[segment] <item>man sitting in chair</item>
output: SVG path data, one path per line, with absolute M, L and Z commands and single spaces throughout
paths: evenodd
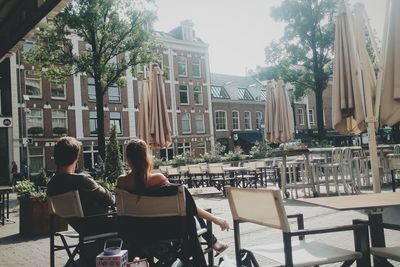
M 81 143 L 73 137 L 61 137 L 54 147 L 54 159 L 56 167 L 56 172 L 47 185 L 47 196 L 53 196 L 63 194 L 72 191 L 79 191 L 79 194 L 84 215 L 86 216 L 104 214 L 109 211 L 109 207 L 115 205 L 115 199 L 112 193 L 100 186 L 90 175 L 83 173 L 75 173 L 80 153 Z M 68 220 L 69 224 L 80 234 L 91 235 L 102 233 L 107 233 L 116 231 L 116 218 L 104 217 L 93 218 L 93 220 L 83 223 L 79 218 Z

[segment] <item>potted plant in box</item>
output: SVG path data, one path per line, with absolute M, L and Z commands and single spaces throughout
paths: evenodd
M 20 234 L 24 236 L 31 236 L 29 237 L 48 235 L 49 233 L 49 211 L 45 193 L 42 191 L 37 190 L 35 185 L 32 181 L 28 180 L 24 180 L 22 181 L 18 181 L 14 187 L 13 185 L 13 191 L 17 193 L 20 206 L 20 217 L 19 226 Z M 56 222 L 56 227 L 58 231 L 66 230 L 68 226 L 66 220 L 59 218 Z

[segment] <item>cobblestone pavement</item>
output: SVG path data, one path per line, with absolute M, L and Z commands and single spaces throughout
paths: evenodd
M 19 211 L 16 196 L 11 194 L 11 209 L 10 219 L 17 223 L 8 223 L 4 226 L 0 226 L 0 266 L 49 266 L 49 237 L 30 239 L 19 237 L 19 226 L 18 222 L 19 218 Z M 367 219 L 366 213 L 359 211 L 351 211 L 341 212 L 326 208 L 311 205 L 294 200 L 286 200 L 285 203 L 287 214 L 300 213 L 304 213 L 305 224 L 305 228 L 327 227 L 347 224 L 351 224 L 353 219 Z M 243 224 L 241 227 L 241 238 L 243 246 L 249 246 L 268 243 L 281 242 L 281 233 L 278 231 L 251 224 Z M 208 208 L 212 208 L 212 212 L 216 215 L 227 219 L 230 223 L 232 222 L 228 202 L 225 198 L 219 197 L 212 198 L 196 198 L 197 204 L 201 207 Z M 312 236 L 312 239 L 336 245 L 340 247 L 353 249 L 353 237 L 351 232 L 319 235 Z M 226 257 L 234 260 L 234 254 L 233 231 L 221 232 L 218 228 L 214 226 L 215 235 L 222 241 L 228 243 L 230 247 L 222 254 Z M 400 208 L 385 209 L 384 218 L 385 221 L 398 223 L 400 216 Z M 385 236 L 387 245 L 399 244 L 400 236 L 400 232 L 392 231 L 387 231 Z M 56 252 L 56 265 L 61 266 L 65 263 L 67 258 L 65 252 Z M 261 263 L 270 263 L 267 259 L 259 259 Z M 397 262 L 395 266 L 400 266 Z M 341 266 L 339 265 L 329 265 L 332 266 Z

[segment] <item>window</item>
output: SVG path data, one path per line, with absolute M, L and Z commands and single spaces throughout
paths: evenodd
M 191 133 L 191 129 L 190 114 L 188 113 L 182 113 L 181 121 L 182 125 L 182 133 Z
M 40 172 L 40 170 L 44 168 L 44 157 L 43 148 L 35 147 L 30 147 L 29 150 L 29 170 L 31 174 L 36 174 Z
M 184 57 L 179 56 L 177 60 L 178 66 L 178 75 L 180 76 L 187 77 L 187 59 Z
M 90 116 L 89 120 L 90 124 L 90 135 L 97 135 L 97 112 L 95 111 L 90 111 L 89 117 Z
M 191 144 L 188 142 L 184 143 L 178 143 L 178 155 L 183 155 L 185 156 L 187 154 L 191 154 Z
M 200 78 L 201 76 L 201 62 L 200 58 L 192 58 L 192 76 L 196 78 Z
M 180 98 L 180 102 L 181 104 L 185 104 L 185 105 L 189 104 L 188 90 L 188 86 L 186 85 L 181 85 L 179 86 Z
M 168 161 L 168 160 L 172 160 L 173 158 L 174 152 L 173 154 L 174 150 L 172 146 L 167 148 L 161 149 L 160 150 L 160 158 L 164 160 L 164 159 Z
M 30 111 L 27 115 L 28 123 L 27 121 L 28 127 L 28 133 L 30 132 L 29 129 L 34 128 L 41 128 L 41 130 L 38 130 L 38 132 L 35 131 L 35 133 L 31 132 L 30 134 L 43 134 L 43 121 L 42 110 L 40 109 L 30 109 Z
M 196 114 L 195 116 L 196 128 L 196 132 L 199 133 L 203 133 L 205 132 L 204 119 L 204 114 Z
M 250 93 L 246 88 L 239 88 L 238 91 L 238 99 L 241 100 L 254 100 L 254 99 Z
M 224 111 L 216 111 L 215 114 L 215 118 L 216 130 L 218 131 L 227 130 L 226 119 L 226 112 Z
M 121 102 L 121 93 L 119 87 L 115 84 L 112 85 L 108 87 L 108 92 L 109 102 Z
M 53 129 L 56 128 L 67 128 L 67 112 L 64 110 L 52 110 L 52 125 Z
M 257 129 L 261 129 L 261 124 L 263 123 L 263 119 L 262 112 L 258 112 L 260 111 L 256 112 L 256 127 Z
M 206 152 L 206 143 L 204 142 L 198 142 L 197 145 L 197 154 L 200 155 L 204 155 Z
M 202 87 L 200 86 L 194 86 L 194 90 L 193 88 L 194 94 L 194 99 L 195 105 L 203 105 L 203 100 Z
M 245 111 L 244 114 L 244 118 L 245 130 L 251 130 L 252 128 L 251 116 L 251 112 L 247 111 Z
M 93 170 L 99 160 L 98 147 L 96 146 L 84 146 L 83 149 L 83 157 L 84 169 L 87 170 Z
M 116 128 L 116 133 L 118 134 L 122 134 L 122 126 L 121 113 L 119 112 L 110 112 L 110 129 L 113 126 L 117 127 Z
M 239 130 L 240 128 L 239 113 L 238 111 L 232 111 L 232 126 L 233 130 Z
M 213 86 L 212 84 L 211 89 L 211 94 L 212 98 L 226 99 L 230 99 L 230 98 L 224 87 L 220 86 Z
M 35 75 L 36 74 L 32 71 L 26 71 L 25 74 L 25 93 L 31 97 L 32 98 L 41 98 L 42 96 L 42 85 L 41 78 Z
M 302 108 L 299 108 L 298 111 L 298 119 L 299 125 L 304 125 L 304 112 Z
M 93 77 L 87 77 L 88 85 L 88 96 L 89 100 L 91 100 L 95 101 L 96 99 L 95 82 Z
M 26 52 L 30 51 L 34 46 L 34 43 L 31 41 L 26 41 L 23 46 L 23 51 Z
M 51 98 L 56 99 L 66 99 L 66 89 L 65 85 L 58 85 L 54 83 L 50 82 L 51 94 Z
M 314 124 L 315 123 L 314 120 L 314 114 L 313 109 L 309 109 L 308 112 L 308 116 L 309 122 L 310 124 Z

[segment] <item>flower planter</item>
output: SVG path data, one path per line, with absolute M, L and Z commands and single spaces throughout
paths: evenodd
M 49 213 L 47 200 L 43 197 L 19 197 L 20 207 L 20 222 L 19 229 L 21 235 L 30 237 L 43 236 L 48 235 L 50 231 L 49 224 Z M 56 231 L 60 231 L 67 230 L 68 226 L 67 221 L 61 218 L 57 218 L 55 222 L 55 227 Z

